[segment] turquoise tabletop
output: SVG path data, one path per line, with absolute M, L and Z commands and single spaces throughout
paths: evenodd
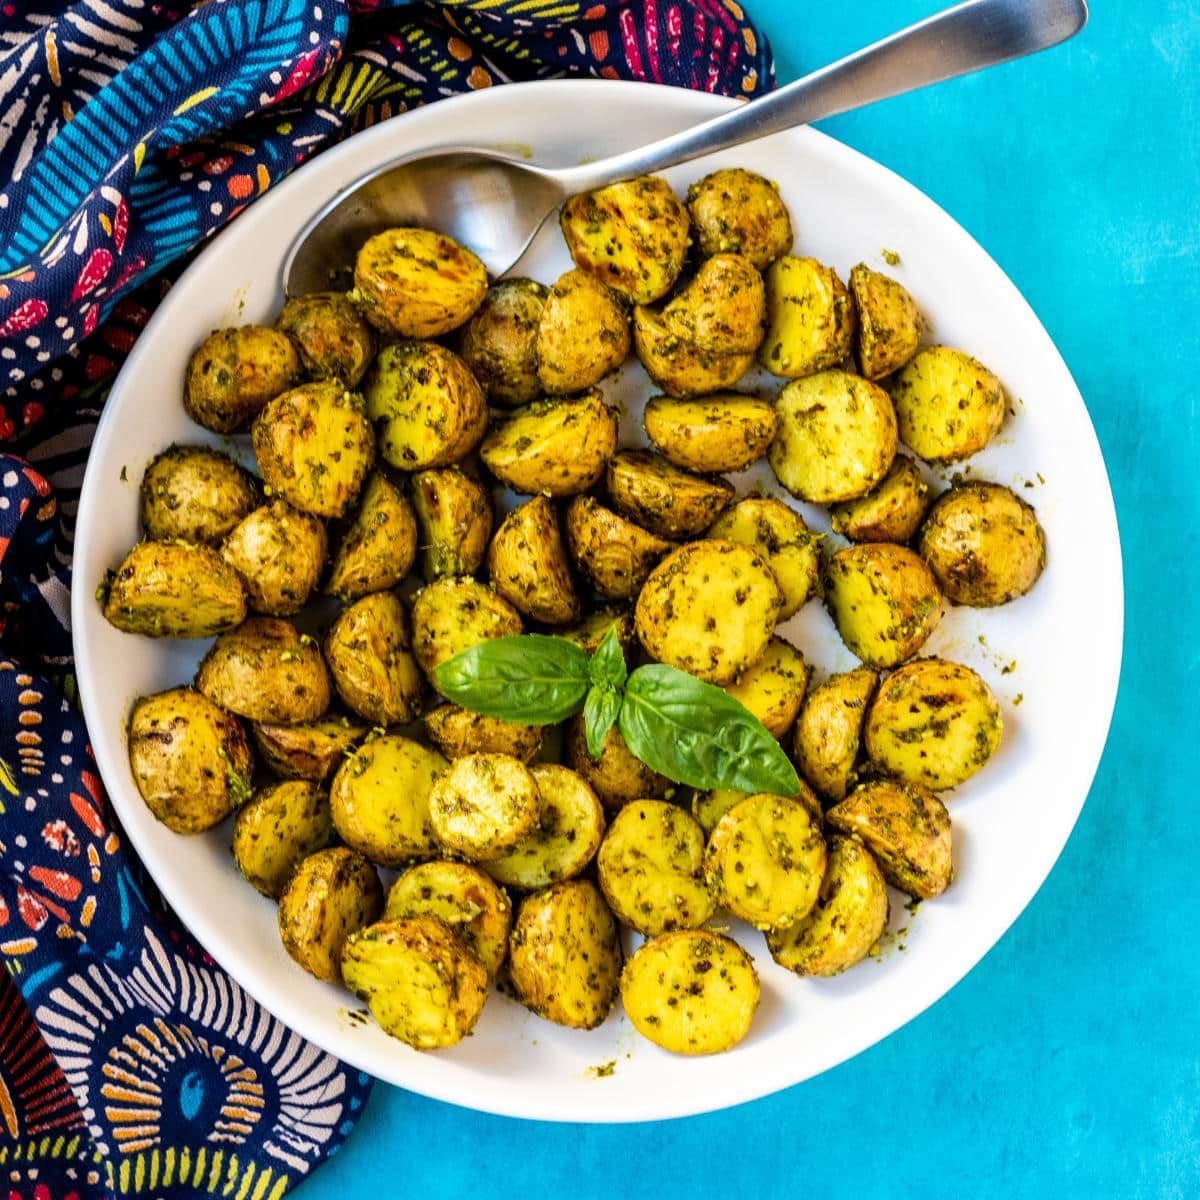
M 1065 48 L 827 123 L 822 127 L 902 174 L 940 203 L 994 256 L 1032 303 L 1076 376 L 1099 433 L 1117 502 L 1125 559 L 1127 603 L 1124 675 L 1109 744 L 1083 815 L 1058 865 L 1030 907 L 984 961 L 938 1004 L 883 1043 L 822 1077 L 767 1099 L 713 1115 L 651 1126 L 599 1127 L 531 1124 L 475 1114 L 379 1085 L 348 1147 L 301 1189 L 305 1200 L 357 1196 L 592 1198 L 802 1197 L 1192 1200 L 1200 1195 L 1200 959 L 1196 930 L 1200 783 L 1196 769 L 1197 652 L 1200 506 L 1197 312 L 1200 308 L 1200 13 L 1198 0 L 1094 0 L 1090 27 Z M 746 0 L 775 46 L 781 82 L 934 10 L 938 0 L 865 0 L 834 4 Z

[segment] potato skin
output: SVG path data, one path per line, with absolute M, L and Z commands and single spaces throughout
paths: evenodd
M 240 722 L 190 687 L 179 687 L 138 699 L 133 708 L 128 729 L 128 749 L 131 771 L 138 790 L 153 815 L 176 833 L 200 833 L 221 822 L 250 795 L 253 757 Z
M 307 972 L 327 982 L 342 981 L 341 956 L 344 942 L 353 933 L 374 921 L 379 916 L 383 902 L 382 886 L 374 867 L 362 856 L 343 846 L 318 851 L 302 860 L 291 875 L 279 900 L 278 923 L 282 942 L 289 955 Z
M 315 380 L 332 379 L 351 389 L 358 385 L 375 353 L 376 341 L 373 329 L 345 293 L 323 292 L 294 297 L 287 300 L 276 322 L 276 328 L 289 335 L 297 346 L 302 363 L 310 378 Z
M 812 690 L 800 714 L 794 731 L 793 750 L 798 770 L 808 784 L 829 801 L 842 800 L 858 778 L 856 768 L 867 709 L 878 683 L 876 671 L 864 667 L 830 677 Z
M 947 597 L 955 603 L 977 607 L 1002 605 L 1027 593 L 1040 577 L 1046 562 L 1045 534 L 1032 507 L 1008 488 L 992 483 L 968 483 L 956 486 L 937 499 L 920 533 L 919 550 Z
M 442 704 L 424 717 L 425 733 L 449 760 L 473 753 L 499 753 L 509 755 L 527 763 L 537 754 L 542 742 L 542 727 L 520 725 L 475 713 L 451 704 Z
M 424 548 L 424 574 L 428 582 L 447 576 L 473 574 L 483 563 L 493 526 L 492 500 L 488 489 L 455 467 L 420 472 L 412 477 L 413 505 L 420 528 L 421 544 Z
M 463 651 L 486 640 L 521 634 L 523 626 L 519 613 L 489 587 L 471 578 L 444 578 L 430 584 L 417 594 L 412 605 L 413 651 L 421 667 L 432 681 L 434 668 Z
M 530 771 L 520 760 L 507 755 L 474 753 L 454 760 L 433 785 L 429 800 L 430 820 L 439 842 L 449 850 L 475 861 L 484 861 L 500 857 L 530 835 L 537 827 L 540 809 L 537 783 Z
M 702 352 L 724 356 L 754 354 L 762 341 L 766 327 L 765 292 L 762 277 L 747 259 L 737 254 L 720 254 L 703 260 L 694 275 L 661 309 L 661 319 L 667 332 Z
M 386 230 L 368 239 L 358 253 L 355 264 L 353 296 L 370 323 L 385 334 L 407 338 L 432 338 L 445 334 L 465 323 L 482 303 L 488 288 L 486 268 L 476 255 L 452 239 L 428 229 L 407 227 Z
M 877 380 L 903 367 L 918 350 L 921 336 L 921 316 L 911 295 L 899 282 L 860 263 L 850 272 L 849 283 L 858 316 L 858 360 L 863 377 Z
M 395 587 L 406 578 L 415 560 L 417 548 L 417 523 L 412 507 L 396 485 L 379 471 L 370 476 L 363 488 L 360 505 L 339 546 L 324 587 L 326 593 L 347 601 Z
M 668 329 L 660 310 L 639 304 L 634 310 L 632 320 L 634 348 L 638 358 L 652 381 L 668 395 L 674 397 L 688 397 L 713 393 L 734 387 L 754 362 L 754 353 L 722 354 L 702 349 Z
M 520 904 L 513 930 L 510 955 L 510 977 L 519 1000 L 540 1017 L 572 1028 L 593 1029 L 603 1022 L 615 1002 L 621 967 L 621 948 L 616 924 L 595 883 L 579 879 L 563 882 L 529 896 Z
M 836 366 L 850 355 L 857 322 L 851 295 L 834 270 L 811 258 L 785 256 L 776 261 L 765 273 L 767 329 L 758 351 L 759 363 L 775 375 L 795 380 Z
M 319 519 L 296 509 L 283 500 L 276 500 L 255 510 L 243 519 L 229 535 L 221 549 L 222 557 L 237 573 L 243 582 L 250 608 L 256 612 L 279 616 L 292 615 L 302 608 L 316 587 L 327 554 L 327 534 Z
M 584 721 L 581 713 L 573 718 L 567 728 L 564 751 L 566 763 L 592 787 L 606 807 L 613 810 L 640 798 L 659 798 L 667 796 L 675 786 L 670 780 L 654 771 L 631 753 L 615 723 L 606 733 L 598 760 L 593 758 L 588 749 Z
M 735 490 L 726 480 L 699 477 L 680 469 L 652 450 L 619 450 L 608 462 L 606 480 L 608 493 L 618 510 L 628 519 L 664 538 L 679 540 L 697 536 L 710 526 L 734 498 Z
M 826 603 L 845 645 L 867 666 L 879 668 L 894 667 L 915 655 L 941 621 L 943 606 L 936 580 L 922 559 L 908 548 L 888 543 L 863 543 L 840 550 L 826 564 L 824 582 Z
M 561 276 L 550 291 L 542 311 L 536 338 L 537 373 L 540 384 L 549 394 L 566 395 L 592 387 L 623 363 L 629 352 L 631 342 L 628 316 L 617 294 L 589 273 L 577 268 Z
M 410 649 L 411 637 L 408 615 L 403 603 L 394 592 L 378 592 L 362 597 L 343 610 L 329 630 L 325 644 L 325 656 L 336 689 L 343 703 L 354 713 L 376 726 L 405 723 L 416 718 L 420 711 L 423 679 L 419 666 Z
M 775 186 L 762 176 L 741 168 L 727 168 L 711 173 L 689 187 L 686 200 L 701 253 L 706 256 L 727 253 L 743 254 L 759 271 L 763 271 L 790 249 L 793 238 L 790 216 Z
M 831 522 L 833 530 L 856 542 L 884 542 L 907 543 L 917 532 L 929 506 L 929 488 L 913 460 L 898 453 L 884 478 L 870 491 L 861 497 L 837 504 L 831 510 Z
M 589 655 L 595 652 L 610 630 L 615 630 L 617 639 L 626 654 L 636 643 L 633 615 L 629 609 L 610 607 L 597 610 L 586 616 L 575 626 L 559 631 L 558 635 L 585 650 Z
M 227 455 L 207 447 L 174 444 L 155 457 L 147 467 L 140 484 L 140 517 L 147 538 L 151 540 L 175 540 L 211 545 L 218 543 L 259 504 L 259 489 L 255 478 Z
M 581 573 L 597 592 L 611 600 L 630 600 L 635 596 L 654 566 L 671 547 L 671 543 L 644 529 L 602 505 L 590 495 L 574 497 L 566 510 L 565 529 L 571 554 Z
M 304 377 L 296 346 L 285 333 L 259 326 L 247 325 L 215 331 L 201 343 L 190 360 L 185 379 L 184 407 L 189 417 L 205 428 L 217 433 L 228 434 L 243 430 L 271 400 L 299 384 Z
M 537 336 L 538 328 L 549 291 L 543 284 L 527 278 L 502 279 L 490 287 L 482 304 L 462 329 L 458 351 L 483 388 L 490 402 L 508 406 L 530 403 L 540 395 L 542 389 L 538 374 Z
M 884 679 L 869 709 L 863 735 L 869 759 L 895 778 L 937 791 L 950 789 L 966 781 L 983 767 L 999 745 L 1004 731 L 1000 707 L 988 685 L 970 668 L 941 659 L 925 658 L 905 665 Z
M 494 535 L 487 556 L 488 573 L 493 589 L 527 618 L 547 625 L 566 625 L 578 620 L 582 612 L 582 604 L 571 573 L 554 506 L 546 496 L 536 496 L 510 512 Z
M 648 401 L 643 411 L 643 426 L 652 445 L 677 467 L 700 473 L 714 473 L 745 470 L 765 454 L 777 430 L 777 416 L 773 402 L 735 393 L 720 393 L 703 398 L 687 400 L 658 396 Z
M 773 636 L 762 656 L 738 675 L 734 682 L 723 689 L 752 713 L 774 737 L 782 739 L 793 726 L 801 707 L 807 686 L 808 668 L 800 651 L 781 637 Z
M 330 716 L 314 721 L 289 725 L 258 723 L 252 724 L 252 732 L 258 755 L 264 766 L 280 779 L 299 779 L 319 783 L 324 782 L 343 761 L 352 748 L 368 734 L 368 726 L 343 715 Z
M 784 602 L 774 577 L 763 557 L 746 545 L 717 538 L 686 544 L 668 555 L 652 573 L 640 593 L 635 611 L 635 624 L 641 644 L 652 657 L 716 685 L 727 685 L 764 653 Z
M 327 797 L 315 783 L 294 780 L 274 784 L 258 791 L 238 812 L 233 834 L 232 853 L 242 876 L 262 894 L 277 899 L 284 890 L 293 870 L 304 858 L 331 845 L 336 838 Z

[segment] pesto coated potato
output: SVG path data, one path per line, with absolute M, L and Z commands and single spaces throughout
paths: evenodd
M 193 543 L 216 544 L 260 503 L 257 480 L 227 455 L 207 447 L 174 444 L 155 457 L 146 468 L 140 487 L 140 517 L 147 538 L 151 540 L 180 540 Z
M 185 378 L 184 407 L 189 417 L 205 428 L 222 435 L 243 430 L 271 400 L 299 384 L 304 377 L 296 346 L 286 334 L 272 329 L 251 325 L 215 331 L 203 341 L 190 360 Z
M 487 488 L 455 467 L 423 471 L 412 477 L 413 503 L 420 529 L 425 579 L 432 581 L 447 576 L 472 574 L 483 562 L 493 527 L 492 500 Z
M 898 453 L 884 478 L 863 496 L 834 505 L 830 511 L 833 530 L 856 542 L 884 542 L 907 543 L 918 531 L 929 505 L 929 488 L 912 459 Z
M 799 716 L 794 732 L 793 749 L 797 767 L 806 782 L 829 801 L 841 800 L 857 781 L 857 767 L 862 734 L 868 706 L 878 683 L 876 672 L 868 668 L 858 668 L 849 672 L 833 675 L 812 690 Z
M 715 789 L 705 792 L 695 792 L 691 804 L 691 812 L 708 836 L 721 818 L 737 804 L 753 794 L 729 789 Z M 819 828 L 823 813 L 820 801 L 807 785 L 801 783 L 799 793 L 793 797 L 806 808 Z
M 743 254 L 757 270 L 764 270 L 791 248 L 793 234 L 790 217 L 775 185 L 761 176 L 742 168 L 727 168 L 713 172 L 689 187 L 686 198 L 688 209 L 697 234 L 700 252 L 707 256 L 724 253 Z
M 338 694 L 348 709 L 376 726 L 407 723 L 419 714 L 423 684 L 421 671 L 411 651 L 411 636 L 408 615 L 401 600 L 394 592 L 376 592 L 363 597 L 343 610 L 329 630 L 324 647 L 326 660 Z
M 511 510 L 494 535 L 487 556 L 488 575 L 494 590 L 527 618 L 549 625 L 564 625 L 580 619 L 582 605 L 570 569 L 554 506 L 546 496 L 537 496 Z
M 430 821 L 439 842 L 449 850 L 476 861 L 497 859 L 533 833 L 539 821 L 539 791 L 534 776 L 520 760 L 508 755 L 474 753 L 454 760 L 433 785 L 429 800 Z
M 564 751 L 567 764 L 589 784 L 608 808 L 617 808 L 640 798 L 659 798 L 668 795 L 674 785 L 633 755 L 616 725 L 612 725 L 606 733 L 599 758 L 593 758 L 588 750 L 584 720 L 581 714 L 573 718 L 567 728 Z
M 302 608 L 315 588 L 326 558 L 327 537 L 324 525 L 316 517 L 298 510 L 283 500 L 276 500 L 251 512 L 230 532 L 221 549 L 222 557 L 237 573 L 243 582 L 250 608 L 256 612 L 279 616 L 293 615 Z
M 785 256 L 776 261 L 764 274 L 767 329 L 758 351 L 759 363 L 773 374 L 791 379 L 812 375 L 838 365 L 850 355 L 857 322 L 852 297 L 834 270 L 811 258 Z
M 412 507 L 396 485 L 379 471 L 370 476 L 363 489 L 360 505 L 337 550 L 324 589 L 326 593 L 348 600 L 395 587 L 406 578 L 414 562 L 417 549 L 417 526 Z
M 425 733 L 449 760 L 473 753 L 497 753 L 509 755 L 527 763 L 537 754 L 542 742 L 542 727 L 520 725 L 479 714 L 450 704 L 443 704 L 428 714 L 424 721 Z
M 521 618 L 514 608 L 487 586 L 471 578 L 444 578 L 430 584 L 417 594 L 412 604 L 413 650 L 419 664 L 431 680 L 435 667 L 482 641 L 521 634 L 523 627 Z
M 343 715 L 330 716 L 315 721 L 286 725 L 254 722 L 252 732 L 259 757 L 268 770 L 280 779 L 298 779 L 323 783 L 341 763 L 354 746 L 368 734 L 368 726 Z
M 656 308 L 640 305 L 633 310 L 632 324 L 634 348 L 638 358 L 651 380 L 670 397 L 687 397 L 708 394 L 728 389 L 735 386 L 755 361 L 753 352 L 724 354 L 698 347 L 668 328 L 661 312 Z
M 897 281 L 860 263 L 851 272 L 849 282 L 858 316 L 858 360 L 863 377 L 877 380 L 903 367 L 918 350 L 921 336 L 921 317 L 916 305 L 908 291 Z
M 294 780 L 274 784 L 260 790 L 239 811 L 234 825 L 232 852 L 240 873 L 260 894 L 277 899 L 282 893 L 294 869 L 306 857 L 331 845 L 336 837 L 330 813 L 328 798 L 315 783 Z
M 481 305 L 462 329 L 458 351 L 477 379 L 491 402 L 509 406 L 527 403 L 537 398 L 542 391 L 538 373 L 537 336 L 543 310 L 549 291 L 544 285 L 527 278 L 506 278 L 492 285 Z
M 725 686 L 726 693 L 746 707 L 775 738 L 783 738 L 791 728 L 799 713 L 807 686 L 808 670 L 801 652 L 783 638 L 774 635 L 761 657 L 741 672 L 733 682 Z
M 361 380 L 376 350 L 374 331 L 345 293 L 323 292 L 293 297 L 287 300 L 276 322 L 276 328 L 289 335 L 295 343 L 306 372 L 314 380 L 331 379 L 353 389 Z
M 633 615 L 630 610 L 610 607 L 596 610 L 576 625 L 560 631 L 558 635 L 578 646 L 590 655 L 595 652 L 610 630 L 615 630 L 617 638 L 624 652 L 628 653 L 636 643 Z
M 597 592 L 609 599 L 630 600 L 635 596 L 654 566 L 671 547 L 671 543 L 617 514 L 590 496 L 576 496 L 566 510 L 565 529 L 571 554 L 581 573 Z
M 646 450 L 621 450 L 612 456 L 607 465 L 606 484 L 610 498 L 623 516 L 660 536 L 678 540 L 697 536 L 710 526 L 736 495 L 733 488 L 725 479 L 696 476 L 682 470 L 660 455 Z
M 704 473 L 744 470 L 764 455 L 776 432 L 777 416 L 773 402 L 735 393 L 720 393 L 697 399 L 677 399 L 661 396 L 650 399 L 643 410 L 643 425 L 649 441 L 673 464 L 687 470 Z
M 629 318 L 617 294 L 591 274 L 577 268 L 561 276 L 550 291 L 543 307 L 536 337 L 537 374 L 542 387 L 551 394 L 566 395 L 592 387 L 623 363 L 630 350 Z
M 764 336 L 766 324 L 765 292 L 762 277 L 749 261 L 740 255 L 723 253 L 702 260 L 694 276 L 661 308 L 661 320 L 667 332 L 703 353 L 725 356 L 755 354 Z

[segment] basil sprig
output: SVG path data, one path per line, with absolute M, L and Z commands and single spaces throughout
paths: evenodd
M 435 682 L 444 696 L 465 709 L 522 725 L 555 725 L 582 710 L 589 753 L 598 758 L 607 731 L 616 723 L 630 751 L 641 761 L 670 780 L 696 788 L 797 795 L 801 787 L 795 769 L 777 741 L 748 709 L 721 689 L 662 663 L 647 665 L 629 673 L 614 628 L 592 656 L 565 639 L 540 635 L 527 635 L 491 640 L 466 650 L 435 669 Z

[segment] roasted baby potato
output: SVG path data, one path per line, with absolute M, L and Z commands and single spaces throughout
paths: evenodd
M 564 753 L 567 764 L 589 784 L 607 807 L 617 808 L 640 798 L 660 798 L 666 796 L 674 786 L 671 781 L 656 772 L 632 754 L 615 723 L 606 733 L 599 758 L 593 758 L 588 750 L 584 720 L 581 714 L 572 719 L 567 728 Z
M 179 542 L 151 542 L 136 544 L 116 570 L 109 573 L 96 593 L 107 621 L 124 632 L 153 637 L 197 638 L 209 637 L 239 625 L 246 613 L 246 594 L 240 577 L 212 547 Z
M 324 588 L 326 593 L 348 600 L 395 587 L 406 578 L 414 562 L 417 549 L 417 526 L 412 507 L 397 487 L 381 473 L 375 472 L 363 488 L 360 506 L 341 541 Z
M 495 591 L 529 619 L 549 625 L 564 625 L 578 620 L 582 611 L 581 601 L 571 574 L 554 504 L 544 496 L 536 496 L 510 512 L 494 535 L 487 556 L 488 575 Z
M 620 978 L 621 999 L 629 1019 L 642 1035 L 660 1047 L 677 1054 L 697 1055 L 717 1053 L 732 1049 L 747 1033 L 760 998 L 760 982 L 749 955 L 731 938 L 704 930 L 680 930 L 662 935 L 643 944 L 626 963 Z
M 295 345 L 287 335 L 276 330 L 253 325 L 217 330 L 202 342 L 190 360 L 185 379 L 184 406 L 188 415 L 204 428 L 223 434 L 234 433 L 245 428 L 271 400 L 299 384 L 304 376 Z
M 968 354 L 943 346 L 922 348 L 896 376 L 890 388 L 901 441 L 923 459 L 932 462 L 953 462 L 969 457 L 985 447 L 1001 429 L 1007 406 L 1004 389 L 994 374 Z
M 889 543 L 864 543 L 839 550 L 827 563 L 824 576 L 825 602 L 846 646 L 867 666 L 879 668 L 894 667 L 914 656 L 940 622 L 943 611 L 941 595 L 933 575 L 920 557 L 905 547 Z
M 738 675 L 734 682 L 725 686 L 725 691 L 750 711 L 774 737 L 783 738 L 791 728 L 799 713 L 807 686 L 808 670 L 801 652 L 783 638 L 774 635 L 761 657 Z
M 764 336 L 766 324 L 765 294 L 762 277 L 747 259 L 737 254 L 719 254 L 702 261 L 695 274 L 661 309 L 661 319 L 667 332 L 701 352 L 724 356 L 755 354 Z
M 386 334 L 406 338 L 432 338 L 445 334 L 465 323 L 484 300 L 488 286 L 486 268 L 476 255 L 452 239 L 431 230 L 419 228 L 391 228 L 368 239 L 359 251 L 355 263 L 353 297 L 371 324 Z
M 366 413 L 375 428 L 380 456 L 392 466 L 409 472 L 456 463 L 478 445 L 487 428 L 487 409 L 483 390 L 463 360 L 439 344 L 404 341 L 386 346 L 375 360 L 364 382 Z
M 255 420 L 251 435 L 254 452 L 266 487 L 302 511 L 324 517 L 340 517 L 354 501 L 375 459 L 375 440 L 358 395 L 344 390 L 340 384 L 326 381 L 295 388 L 270 402 Z
M 639 306 L 634 309 L 632 321 L 634 346 L 637 357 L 654 383 L 671 397 L 687 397 L 714 393 L 734 387 L 754 362 L 754 353 L 722 354 L 700 348 L 669 329 L 658 309 L 646 306 Z
M 883 681 L 869 709 L 864 734 L 867 753 L 872 762 L 899 779 L 940 791 L 956 787 L 981 769 L 999 745 L 1002 735 L 1002 719 L 999 705 L 989 686 L 969 667 L 931 657 L 902 666 Z
M 523 626 L 519 613 L 489 587 L 471 578 L 444 578 L 430 584 L 417 594 L 412 604 L 413 650 L 421 667 L 432 681 L 434 668 L 463 651 L 486 640 L 521 634 Z
M 784 601 L 766 560 L 748 546 L 718 538 L 686 544 L 668 555 L 651 574 L 638 597 L 634 620 L 641 644 L 653 658 L 717 685 L 728 684 L 763 655 L 776 624 Z
M 831 504 L 865 495 L 884 478 L 895 456 L 897 444 L 896 418 L 887 393 L 872 383 L 842 370 L 828 370 L 788 384 L 781 393 L 777 404 L 779 430 L 769 450 L 768 461 L 780 483 L 798 498 L 820 504 Z
M 692 814 L 700 824 L 706 835 L 710 834 L 722 817 L 739 802 L 752 794 L 735 790 L 715 789 L 707 792 L 695 792 L 691 804 Z M 801 790 L 794 798 L 804 805 L 818 826 L 822 818 L 822 806 L 815 794 L 801 782 Z
M 413 503 L 420 527 L 425 579 L 432 581 L 447 576 L 472 574 L 483 562 L 493 527 L 492 497 L 484 486 L 455 467 L 441 469 L 422 471 L 412 477 Z
M 856 542 L 883 542 L 906 543 L 915 535 L 929 506 L 929 488 L 912 459 L 898 454 L 883 479 L 864 496 L 834 505 L 830 511 L 833 530 Z
M 651 938 L 669 930 L 699 928 L 712 914 L 715 904 L 705 882 L 703 864 L 706 835 L 696 820 L 683 809 L 663 800 L 637 800 L 622 807 L 601 843 L 597 862 L 599 883 L 611 910 L 621 923 Z
M 448 849 L 475 861 L 495 859 L 509 851 L 534 831 L 539 821 L 539 793 L 537 784 L 529 769 L 518 759 L 508 755 L 474 753 L 454 760 L 434 784 L 429 800 L 430 821 L 440 843 Z
M 368 726 L 340 714 L 305 723 L 287 725 L 260 723 L 252 724 L 252 732 L 259 757 L 268 770 L 281 779 L 298 779 L 323 783 L 343 761 L 357 743 L 368 734 Z
M 1041 576 L 1046 560 L 1045 535 L 1032 507 L 1005 486 L 988 483 L 967 483 L 952 488 L 936 501 L 921 531 L 919 550 L 947 597 L 955 603 L 977 607 L 989 607 L 1006 603 L 1028 592 Z
M 761 176 L 742 168 L 726 168 L 712 173 L 690 186 L 686 198 L 701 253 L 706 256 L 733 253 L 745 256 L 756 269 L 763 271 L 790 249 L 793 235 L 789 214 L 776 186 Z
M 420 1051 L 455 1045 L 472 1030 L 487 998 L 488 976 L 485 967 L 444 921 L 432 915 L 379 921 L 348 936 L 342 950 L 341 969 L 346 986 L 364 1001 L 382 1030 Z
M 450 704 L 443 704 L 425 716 L 424 726 L 426 734 L 448 759 L 455 759 L 473 753 L 495 753 L 509 755 L 527 763 L 537 754 L 542 742 L 542 727 L 520 725 L 479 714 Z
M 564 496 L 584 492 L 598 481 L 616 445 L 618 420 L 616 411 L 605 403 L 599 392 L 592 390 L 576 397 L 540 400 L 516 412 L 487 436 L 479 452 L 485 465 L 500 481 L 519 493 Z
M 346 294 L 337 292 L 323 292 L 294 297 L 286 301 L 276 323 L 276 328 L 289 335 L 296 344 L 307 374 L 314 380 L 333 379 L 348 388 L 357 387 L 375 353 L 375 333 Z
M 276 500 L 248 514 L 229 535 L 221 549 L 221 554 L 226 563 L 236 571 L 243 583 L 250 608 L 256 612 L 279 616 L 293 615 L 302 608 L 315 588 L 326 559 L 327 537 L 324 525 L 316 517 L 298 510 L 283 500 Z
M 686 470 L 707 473 L 744 470 L 764 455 L 776 432 L 777 418 L 773 402 L 735 393 L 721 393 L 707 397 L 689 400 L 658 396 L 648 401 L 643 412 L 643 426 L 650 441 L 670 462 Z
M 412 861 L 437 857 L 440 851 L 429 816 L 429 799 L 434 783 L 448 765 L 440 754 L 407 737 L 391 734 L 370 738 L 345 760 L 331 781 L 330 796 L 332 819 L 340 837 L 349 846 L 383 866 L 400 867 Z
M 629 609 L 604 608 L 591 613 L 575 626 L 559 631 L 558 635 L 585 650 L 589 655 L 594 653 L 611 629 L 615 629 L 617 639 L 626 653 L 637 643 L 632 613 Z
M 131 770 L 139 793 L 155 817 L 177 833 L 203 832 L 221 822 L 250 796 L 253 758 L 240 722 L 191 687 L 179 687 L 138 699 L 131 714 L 128 733 L 128 750 Z
M 278 898 L 283 892 L 292 872 L 303 859 L 331 845 L 336 840 L 327 797 L 315 783 L 294 780 L 274 784 L 255 793 L 254 797 L 239 810 L 233 831 L 232 852 L 239 871 L 260 893 L 271 898 Z
M 596 885 L 587 880 L 570 880 L 529 896 L 521 904 L 514 924 L 510 954 L 510 978 L 518 998 L 537 1015 L 559 1024 L 580 1029 L 593 1029 L 603 1022 L 615 1001 L 621 967 L 621 951 L 617 927 Z
M 330 704 L 330 684 L 326 667 L 316 643 L 287 620 L 269 617 L 250 617 L 235 629 L 220 635 L 198 665 L 196 687 L 210 699 L 227 710 L 252 721 L 281 724 L 312 721 L 322 716 Z
M 411 636 L 408 615 L 401 600 L 394 592 L 378 592 L 364 596 L 343 610 L 330 629 L 325 642 L 325 656 L 337 693 L 348 709 L 377 726 L 407 723 L 419 714 L 423 684 L 421 671 L 411 651 Z
M 654 566 L 671 547 L 671 543 L 651 533 L 602 505 L 591 496 L 576 496 L 568 506 L 565 521 L 567 540 L 572 556 L 584 577 L 603 596 L 616 600 L 630 600 L 635 596 Z
M 255 479 L 227 455 L 205 446 L 188 446 L 175 444 L 156 456 L 145 470 L 140 487 L 140 516 L 146 536 L 149 540 L 183 541 L 200 544 L 216 544 L 259 504 L 259 490 Z
M 734 488 L 724 479 L 700 477 L 679 469 L 662 456 L 648 450 L 620 450 L 608 462 L 606 481 L 609 496 L 623 515 L 659 536 L 678 540 L 697 536 L 711 525 L 735 496 Z
M 760 929 L 783 929 L 805 918 L 816 902 L 826 863 L 826 849 L 818 821 L 802 801 L 760 792 L 741 801 L 720 818 L 710 835 L 705 855 L 705 876 L 710 891 L 731 914 Z
M 941 894 L 949 885 L 953 876 L 951 821 L 945 806 L 934 794 L 917 784 L 878 779 L 862 784 L 826 813 L 826 820 L 833 829 L 858 838 L 874 856 L 887 880 L 901 890 L 919 899 L 929 899 Z
M 282 942 L 289 955 L 306 971 L 324 981 L 341 982 L 341 956 L 344 942 L 353 933 L 375 920 L 382 909 L 383 893 L 379 878 L 373 866 L 362 856 L 343 846 L 321 850 L 302 860 L 291 875 L 279 899 L 278 921 Z
M 876 944 L 886 928 L 889 915 L 889 900 L 883 875 L 871 852 L 855 839 L 836 836 L 830 839 L 826 869 L 817 904 L 806 918 L 788 928 L 767 933 L 767 944 L 773 958 L 782 966 L 802 976 L 834 976 L 863 960 Z
M 618 295 L 593 275 L 577 268 L 561 276 L 550 291 L 543 308 L 536 337 L 537 375 L 542 386 L 549 394 L 564 395 L 590 388 L 622 364 L 630 350 L 629 317 Z
M 536 827 L 505 853 L 482 864 L 485 871 L 500 883 L 526 891 L 540 889 L 577 876 L 588 866 L 601 844 L 605 828 L 603 809 L 592 788 L 576 773 L 561 765 L 548 763 L 532 766 L 531 771 L 539 793 L 539 815 Z
M 916 305 L 908 291 L 897 281 L 860 263 L 851 272 L 849 282 L 858 316 L 858 360 L 862 375 L 871 380 L 877 380 L 903 367 L 918 350 L 921 336 L 921 317 Z
M 561 208 L 560 225 L 570 253 L 576 265 L 596 277 L 635 304 L 648 304 L 669 292 L 682 270 L 691 236 L 687 211 L 662 178 L 644 177 L 614 184 L 570 198 Z
M 462 329 L 458 350 L 492 402 L 509 406 L 529 403 L 541 394 L 541 385 L 538 376 L 537 336 L 544 306 L 549 292 L 545 285 L 526 278 L 509 278 L 492 285 L 480 307 Z
M 828 800 L 840 801 L 857 781 L 857 765 L 862 733 L 868 706 L 877 686 L 877 674 L 869 668 L 859 668 L 852 671 L 831 676 L 811 692 L 799 716 L 793 739 L 793 749 L 799 771 L 808 784 Z
M 765 273 L 767 329 L 758 351 L 759 363 L 773 374 L 791 379 L 812 375 L 838 365 L 850 355 L 857 322 L 851 295 L 834 270 L 810 258 L 786 256 L 776 261 Z

